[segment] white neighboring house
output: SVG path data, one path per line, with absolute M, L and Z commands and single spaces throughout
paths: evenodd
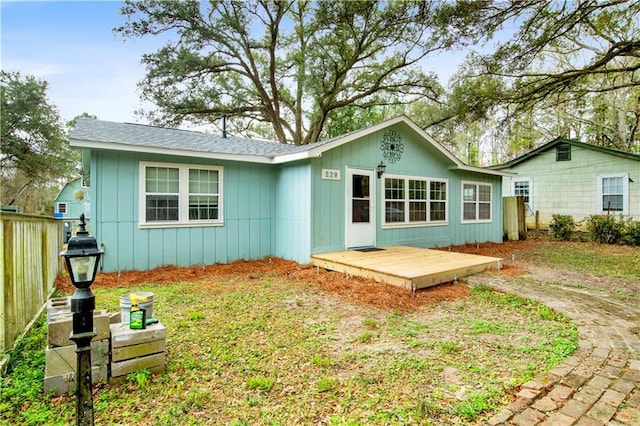
M 504 164 L 492 167 L 499 170 L 515 173 L 516 176 L 503 176 L 503 196 L 524 195 L 527 208 L 527 226 L 534 228 L 537 211 L 540 227 L 547 227 L 554 214 L 571 215 L 577 223 L 592 215 L 611 214 L 640 221 L 640 154 L 628 153 L 564 138 L 557 138 L 534 150 Z

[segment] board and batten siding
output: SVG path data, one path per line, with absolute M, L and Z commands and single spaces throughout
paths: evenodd
M 503 220 L 502 213 L 503 207 L 501 185 L 502 180 L 501 176 L 488 175 L 479 173 L 457 171 L 452 173 L 455 182 L 452 186 L 450 213 L 455 215 L 451 229 L 451 244 L 455 245 L 459 245 L 471 243 L 494 242 L 502 242 L 503 230 Z M 491 196 L 491 221 L 486 223 L 462 223 L 462 182 L 472 182 L 490 184 L 492 189 Z
M 277 213 L 275 239 L 275 255 L 290 260 L 305 264 L 310 262 L 311 204 L 311 178 L 309 161 L 301 161 L 280 166 L 277 179 L 276 208 Z
M 548 225 L 554 214 L 570 215 L 578 222 L 585 220 L 589 216 L 603 213 L 600 209 L 598 176 L 622 173 L 628 173 L 630 179 L 629 186 L 629 217 L 640 220 L 640 161 L 609 154 L 591 149 L 571 145 L 571 161 L 556 161 L 556 151 L 553 147 L 507 170 L 518 174 L 514 177 L 505 177 L 503 181 L 503 196 L 512 195 L 512 180 L 517 179 L 530 178 L 533 191 L 532 207 L 527 216 L 527 224 L 532 228 L 535 224 L 535 211 L 539 211 L 540 224 L 544 226 Z
M 400 160 L 394 164 L 385 160 L 386 167 L 385 175 L 408 176 L 427 178 L 446 179 L 448 190 L 448 220 L 446 224 L 434 224 L 405 227 L 383 227 L 384 201 L 383 178 L 375 178 L 376 234 L 376 246 L 405 245 L 420 247 L 440 247 L 469 242 L 502 241 L 502 227 L 501 177 L 477 173 L 450 170 L 451 161 L 430 144 L 425 143 L 404 125 L 400 124 L 354 141 L 323 153 L 322 157 L 313 159 L 311 164 L 312 182 L 312 204 L 311 253 L 324 253 L 346 249 L 345 231 L 346 215 L 346 171 L 348 167 L 373 170 L 384 157 L 380 147 L 385 131 L 394 130 L 401 136 L 403 143 L 403 153 Z M 492 187 L 492 221 L 488 223 L 461 223 L 462 210 L 462 181 L 490 183 Z M 340 181 L 322 179 L 322 169 L 340 170 Z
M 165 265 L 188 266 L 203 264 L 226 263 L 241 259 L 257 259 L 274 254 L 275 201 L 276 169 L 265 165 L 169 156 L 101 151 L 93 151 L 91 161 L 92 178 L 91 197 L 95 211 L 92 218 L 98 244 L 104 244 L 103 271 L 108 272 L 124 270 L 146 270 Z M 150 228 L 140 229 L 139 224 L 139 165 L 141 161 L 174 164 L 187 164 L 223 167 L 223 215 L 224 223 L 220 226 L 205 226 Z M 97 194 L 95 188 L 102 188 Z

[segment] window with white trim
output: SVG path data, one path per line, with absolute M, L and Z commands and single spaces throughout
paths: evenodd
M 471 182 L 462 182 L 462 222 L 491 222 L 492 196 L 492 188 L 491 184 Z
M 413 226 L 425 224 L 445 224 L 447 220 L 447 180 L 386 175 L 384 179 L 384 206 L 383 225 L 398 225 Z
M 599 198 L 600 209 L 602 213 L 615 212 L 627 214 L 628 208 L 628 175 L 625 173 L 621 174 L 602 175 L 598 176 Z
M 65 202 L 58 202 L 56 206 L 57 210 L 56 213 L 63 214 L 67 214 L 68 210 L 68 204 Z
M 222 167 L 210 166 L 140 162 L 140 225 L 144 227 L 154 227 L 208 225 L 222 224 Z
M 511 192 L 513 196 L 523 196 L 527 211 L 533 211 L 533 205 L 532 182 L 532 178 L 513 178 L 512 181 L 512 190 Z

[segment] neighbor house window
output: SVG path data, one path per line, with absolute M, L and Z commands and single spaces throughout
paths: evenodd
M 140 226 L 154 227 L 177 226 L 191 226 L 201 224 L 222 224 L 222 168 L 213 166 L 201 166 L 178 164 L 154 163 L 140 162 L 140 185 L 141 189 L 140 210 Z
M 492 188 L 490 184 L 477 183 L 471 182 L 462 182 L 462 203 L 463 207 L 462 212 L 462 222 L 491 222 L 492 196 Z
M 532 198 L 532 178 L 521 178 L 517 179 L 512 179 L 512 195 L 516 196 L 520 196 L 524 197 L 524 200 L 527 211 L 532 211 L 533 207 Z
M 613 175 L 602 175 L 598 177 L 600 207 L 601 213 L 615 212 L 627 214 L 628 198 L 628 183 L 629 179 L 627 174 L 615 174 Z
M 566 143 L 561 143 L 557 145 L 556 146 L 556 161 L 570 161 L 571 159 L 571 145 Z
M 59 202 L 61 203 L 57 203 L 57 210 L 56 212 L 60 214 L 67 214 L 68 212 L 68 206 L 66 202 Z
M 439 224 L 446 223 L 447 217 L 447 180 L 401 176 L 385 176 L 384 181 L 384 214 L 383 225 L 405 225 L 412 226 L 424 224 Z

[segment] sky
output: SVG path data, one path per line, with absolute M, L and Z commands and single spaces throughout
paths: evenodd
M 125 24 L 125 17 L 119 14 L 121 3 L 116 1 L 14 1 L 0 0 L 0 61 L 4 71 L 18 71 L 24 74 L 30 74 L 49 83 L 48 92 L 49 101 L 57 107 L 62 119 L 66 122 L 85 112 L 94 115 L 99 119 L 120 122 L 145 123 L 146 121 L 133 113 L 140 108 L 151 109 L 153 104 L 141 104 L 136 85 L 145 76 L 145 69 L 140 63 L 141 55 L 155 51 L 165 43 L 163 39 L 150 37 L 125 39 L 113 33 L 112 28 Z M 439 73 L 443 84 L 464 59 L 464 53 L 441 55 L 433 69 Z
M 63 120 L 68 121 L 85 112 L 96 115 L 99 119 L 122 122 L 145 122 L 134 115 L 134 111 L 143 106 L 137 92 L 137 82 L 144 77 L 144 67 L 139 63 L 143 53 L 155 51 L 163 44 L 162 40 L 150 38 L 124 40 L 112 32 L 112 28 L 124 24 L 126 18 L 119 14 L 120 3 L 115 1 L 79 1 L 67 2 L 53 1 L 41 2 L 0 0 L 1 28 L 0 60 L 4 71 L 18 71 L 24 74 L 30 74 L 49 83 L 48 96 L 50 103 L 56 105 Z

